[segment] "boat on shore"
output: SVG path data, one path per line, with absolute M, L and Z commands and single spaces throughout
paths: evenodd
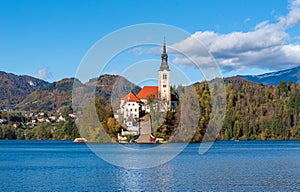
M 87 141 L 87 139 L 85 138 L 75 138 L 73 142 L 76 143 L 86 143 Z

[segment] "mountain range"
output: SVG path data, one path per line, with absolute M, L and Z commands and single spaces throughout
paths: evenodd
M 24 99 L 31 93 L 49 84 L 50 83 L 30 76 L 25 75 L 21 75 L 19 76 L 11 73 L 1 72 L 0 70 L 0 108 L 10 108 L 14 106 Z
M 0 71 L 0 109 L 10 109 L 23 111 L 38 112 L 42 111 L 55 112 L 64 107 L 70 106 L 72 103 L 72 94 L 74 82 L 76 83 L 76 89 L 81 89 L 89 93 L 84 95 L 88 97 L 95 93 L 97 97 L 102 97 L 106 101 L 110 101 L 112 91 L 122 94 L 128 93 L 131 90 L 135 90 L 136 93 L 140 88 L 123 77 L 115 75 L 103 75 L 98 78 L 92 79 L 86 83 L 81 83 L 78 79 L 72 78 L 67 78 L 51 83 L 33 77 L 20 75 L 20 76 L 13 74 Z M 90 91 L 91 88 L 95 88 L 95 92 Z
M 91 87 L 96 87 L 96 96 L 99 96 L 108 102 L 113 97 L 112 92 L 118 93 L 118 96 L 125 94 L 132 90 L 136 93 L 140 90 L 140 88 L 123 77 L 116 75 L 103 75 L 98 78 L 91 79 L 88 83 L 83 83 L 74 78 L 66 78 L 52 83 L 29 76 L 25 75 L 17 75 L 0 71 L 0 109 L 10 109 L 35 112 L 42 111 L 56 111 L 65 106 L 70 106 L 72 102 L 72 91 L 74 82 L 76 82 L 76 88 L 88 90 Z M 233 82 L 237 84 L 252 83 L 258 83 L 266 85 L 278 85 L 280 81 L 292 82 L 299 83 L 300 73 L 300 65 L 299 67 L 258 75 L 249 75 L 224 78 L 225 83 L 229 82 Z M 91 92 L 90 94 L 95 94 Z
M 300 66 L 294 68 L 283 70 L 282 70 L 275 72 L 267 73 L 259 75 L 253 75 L 237 76 L 254 82 L 260 83 L 266 85 L 277 85 L 281 82 L 280 81 L 290 82 L 300 83 Z

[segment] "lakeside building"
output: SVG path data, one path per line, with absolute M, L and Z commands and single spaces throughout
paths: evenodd
M 122 98 L 120 102 L 120 113 L 123 119 L 123 122 L 126 127 L 127 131 L 126 132 L 122 130 L 123 135 L 138 135 L 140 132 L 139 120 L 146 114 L 151 112 L 151 110 L 155 110 L 159 109 L 160 112 L 173 111 L 177 108 L 178 102 L 178 98 L 174 95 L 171 94 L 171 86 L 170 82 L 171 76 L 171 71 L 168 64 L 168 55 L 166 49 L 166 44 L 164 40 L 162 55 L 161 53 L 161 63 L 158 72 L 158 86 L 144 86 L 137 95 L 131 92 Z M 152 104 L 152 109 L 150 108 Z

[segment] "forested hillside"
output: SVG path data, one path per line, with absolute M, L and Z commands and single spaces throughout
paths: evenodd
M 15 109 L 23 111 L 38 112 L 54 112 L 64 107 L 72 105 L 72 97 L 73 85 L 76 80 L 76 89 L 80 89 L 85 91 L 85 96 L 87 99 L 93 95 L 91 94 L 95 94 L 93 91 L 97 92 L 96 93 L 96 97 L 100 97 L 106 100 L 110 100 L 113 89 L 121 89 L 117 91 L 121 92 L 127 91 L 133 88 L 137 90 L 141 89 L 135 85 L 124 78 L 120 76 L 114 75 L 103 75 L 98 78 L 93 79 L 88 82 L 84 84 L 78 80 L 74 78 L 66 78 L 59 81 L 47 84 L 46 85 L 31 93 L 24 99 L 19 103 L 14 106 L 14 110 Z M 95 90 L 91 90 L 91 88 L 95 88 Z M 114 85 L 118 83 L 118 86 Z
M 24 75 L 20 75 L 20 76 L 10 73 L 8 73 L 0 71 L 0 109 L 3 108 L 12 108 L 18 103 L 22 101 L 29 94 L 48 84 L 48 82 L 32 77 Z
M 241 83 L 238 81 L 227 81 L 226 85 L 227 97 L 227 102 L 226 115 L 223 126 L 218 139 L 224 140 L 253 139 L 261 140 L 274 139 L 300 139 L 300 85 L 291 82 L 287 84 L 286 82 L 281 81 L 278 86 L 265 86 L 261 84 L 245 83 L 246 82 Z M 200 106 L 202 106 L 204 111 L 211 111 L 210 100 L 210 94 L 208 86 L 206 82 L 196 85 L 197 94 L 199 95 Z M 200 141 L 205 131 L 210 116 L 205 114 L 199 122 L 199 127 L 193 141 Z
M 266 86 L 236 77 L 234 78 L 228 78 L 224 80 L 227 94 L 227 99 L 226 114 L 222 128 L 217 139 L 222 140 L 279 140 L 300 139 L 300 85 L 293 83 L 280 82 L 278 86 Z M 198 97 L 200 110 L 200 114 L 198 126 L 195 134 L 191 142 L 200 142 L 206 132 L 207 126 L 209 122 L 211 114 L 211 94 L 207 82 L 202 82 L 194 85 Z M 115 137 L 122 127 L 113 118 L 113 114 L 111 109 L 103 99 L 96 103 L 99 117 L 105 130 L 97 130 L 100 132 L 90 131 L 96 140 L 101 141 L 101 131 L 107 132 L 111 137 Z M 168 112 L 164 121 L 161 126 L 152 131 L 154 136 L 161 137 L 165 139 L 171 139 L 179 124 L 180 116 L 180 108 L 185 106 L 180 106 L 175 112 Z M 177 91 L 183 87 L 176 87 Z M 181 142 L 176 140 L 172 140 L 176 142 Z
M 292 82 L 287 83 L 282 80 L 278 86 L 267 86 L 249 81 L 241 78 L 236 77 L 224 79 L 227 95 L 227 99 L 226 114 L 223 126 L 219 134 L 218 139 L 225 140 L 265 140 L 300 139 L 300 85 Z M 127 93 L 129 89 L 137 93 L 140 88 L 131 83 L 122 77 L 109 75 L 104 75 L 85 84 L 77 82 L 78 86 L 85 89 L 95 85 L 96 89 L 96 104 L 98 116 L 106 133 L 107 133 L 115 140 L 122 127 L 114 118 L 111 102 L 112 92 L 117 92 L 119 95 Z M 20 103 L 16 106 L 21 110 L 38 112 L 45 111 L 54 111 L 62 107 L 71 107 L 73 83 L 77 79 L 65 79 L 50 84 L 46 84 L 38 90 L 31 93 Z M 211 114 L 211 93 L 207 82 L 202 82 L 194 85 L 199 102 L 200 114 L 198 126 L 192 142 L 197 142 L 201 141 L 206 131 Z M 154 130 L 153 135 L 167 139 L 171 139 L 179 124 L 181 105 L 175 112 L 169 112 L 166 117 L 162 125 Z M 9 120 L 8 125 L 2 125 L 2 130 L 0 135 L 2 139 L 7 138 L 7 132 L 16 136 L 11 138 L 17 138 L 18 132 L 24 133 L 28 127 L 24 126 L 15 128 L 10 127 L 16 122 L 24 122 L 28 121 L 21 116 L 4 116 L 2 112 L 1 118 Z M 74 131 L 75 125 L 73 120 L 69 119 L 66 123 L 62 124 L 67 131 L 70 126 L 71 132 L 66 135 L 64 133 L 62 138 L 58 135 L 53 135 L 55 126 L 53 127 L 47 125 L 45 129 L 44 124 L 39 124 L 39 132 L 44 130 L 51 132 L 50 136 L 40 137 L 44 139 L 51 138 L 61 139 L 73 137 L 69 135 L 79 136 Z M 101 142 L 101 131 L 93 130 L 89 130 L 95 140 Z M 180 92 L 181 86 L 172 89 L 173 92 Z M 118 81 L 118 86 L 113 86 Z M 34 136 L 29 138 L 39 138 Z M 40 132 L 39 135 L 44 135 Z
M 31 93 L 21 102 L 17 104 L 16 103 L 15 109 L 22 110 L 22 111 L 39 112 L 51 112 L 56 111 L 63 107 L 70 106 L 71 106 L 72 98 L 72 93 L 73 85 L 74 81 L 79 81 L 73 78 L 66 78 L 66 79 L 59 80 L 61 81 L 51 83 Z M 82 83 L 81 86 L 85 86 Z

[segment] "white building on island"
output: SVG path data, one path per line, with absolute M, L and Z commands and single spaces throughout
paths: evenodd
M 131 92 L 122 98 L 120 104 L 120 111 L 123 118 L 124 123 L 127 127 L 127 131 L 133 128 L 128 124 L 129 122 L 135 125 L 134 131 L 136 129 L 136 123 L 144 114 L 149 113 L 151 108 L 148 102 L 151 101 L 159 101 L 162 108 L 161 112 L 162 111 L 174 111 L 178 104 L 178 100 L 175 95 L 171 95 L 170 74 L 170 69 L 168 63 L 168 56 L 166 50 L 166 45 L 164 41 L 163 48 L 163 52 L 161 56 L 162 61 L 160 67 L 158 71 L 158 86 L 144 86 L 137 95 Z M 135 121 L 132 120 L 135 119 Z
M 121 99 L 120 105 L 121 113 L 123 114 L 123 118 L 126 119 L 130 117 L 131 116 L 136 119 L 140 117 L 141 100 L 135 95 L 131 92 Z

